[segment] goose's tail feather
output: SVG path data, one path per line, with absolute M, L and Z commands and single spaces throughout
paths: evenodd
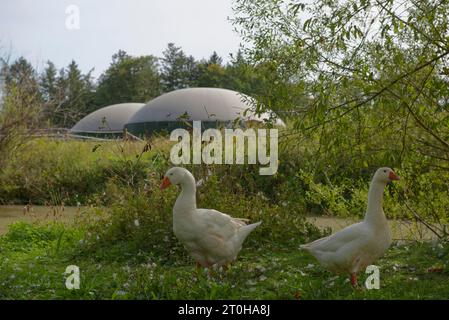
M 261 221 L 259 221 L 259 222 L 248 225 L 243 226 L 239 228 L 238 235 L 239 241 L 241 245 L 243 242 L 250 233 L 263 222 Z
M 328 237 L 324 237 L 313 241 L 312 242 L 301 245 L 298 247 L 302 250 L 304 250 L 311 253 L 311 252 L 317 248 L 317 246 L 328 239 Z

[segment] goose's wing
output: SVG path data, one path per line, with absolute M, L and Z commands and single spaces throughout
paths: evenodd
M 210 235 L 218 236 L 224 240 L 231 239 L 229 238 L 233 237 L 238 229 L 246 224 L 243 219 L 234 218 L 227 214 L 211 209 L 197 209 L 198 218 L 199 218 L 203 226 L 207 231 Z
M 238 247 L 237 237 L 238 231 L 241 227 L 245 226 L 245 222 L 239 219 L 234 218 L 228 215 L 212 209 L 197 209 L 197 216 L 199 223 L 201 236 L 197 238 L 196 242 L 199 248 L 201 248 L 203 254 L 214 262 L 232 260 Z
M 368 235 L 369 229 L 368 231 L 363 222 L 361 222 L 347 227 L 327 237 L 316 240 L 308 244 L 301 246 L 302 248 L 325 252 L 335 252 L 343 246 L 349 243 L 357 241 L 358 242 L 362 242 Z

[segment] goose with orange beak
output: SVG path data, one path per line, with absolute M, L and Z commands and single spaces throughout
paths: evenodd
M 171 185 L 179 185 L 181 188 L 181 192 L 176 201 L 173 208 L 173 230 L 175 235 L 194 259 L 198 265 L 209 268 L 213 266 L 226 266 L 235 260 L 240 250 L 245 239 L 262 222 L 259 222 L 247 225 L 245 219 L 234 218 L 227 214 L 211 209 L 198 209 L 196 205 L 196 185 L 194 177 L 188 170 L 179 167 L 175 167 L 168 170 L 165 175 L 160 186 L 161 191 Z
M 336 233 L 329 236 L 301 246 L 300 247 L 311 254 L 327 269 L 334 272 L 350 274 L 352 286 L 357 287 L 357 273 L 364 269 L 387 251 L 391 243 L 391 235 L 388 223 L 382 207 L 384 189 L 388 183 L 399 180 L 399 178 L 392 169 L 385 167 L 377 170 L 373 177 L 368 194 L 368 202 L 364 220 L 356 224 L 351 225 Z
M 169 181 L 168 177 L 164 176 L 164 177 L 160 186 L 160 190 L 163 190 L 170 186 L 171 184 L 170 179 Z

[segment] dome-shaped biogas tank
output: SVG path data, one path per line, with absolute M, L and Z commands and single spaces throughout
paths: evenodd
M 258 116 L 247 110 L 254 107 L 254 100 L 250 97 L 235 91 L 218 88 L 187 88 L 173 91 L 162 95 L 152 100 L 142 107 L 130 118 L 125 126 L 129 132 L 138 135 L 151 133 L 160 130 L 165 130 L 170 131 L 183 126 L 184 121 L 201 121 L 204 127 L 215 127 L 219 124 L 228 124 L 233 122 L 237 119 L 244 121 L 254 121 L 261 122 L 270 117 L 268 113 Z M 277 125 L 285 125 L 281 120 L 277 120 Z
M 122 103 L 101 108 L 87 115 L 72 127 L 71 132 L 73 134 L 85 135 L 118 134 L 122 133 L 124 128 L 130 117 L 132 117 L 139 109 L 146 104 L 141 103 Z

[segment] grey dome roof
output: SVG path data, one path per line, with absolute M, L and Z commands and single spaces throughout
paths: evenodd
M 217 88 L 187 88 L 173 91 L 162 95 L 154 99 L 149 102 L 139 110 L 128 120 L 127 125 L 132 124 L 154 122 L 163 122 L 178 121 L 181 116 L 183 120 L 216 121 L 234 121 L 237 117 L 245 120 L 262 121 L 269 118 L 269 114 L 265 113 L 260 116 L 256 116 L 251 112 L 247 112 L 244 116 L 244 111 L 254 106 L 252 104 L 253 99 L 245 95 L 232 90 Z M 278 119 L 277 124 L 284 125 L 282 121 Z M 189 118 L 184 118 L 186 114 Z
M 72 127 L 71 132 L 78 133 L 111 133 L 122 132 L 129 118 L 145 104 L 142 103 L 123 103 L 121 104 L 117 104 L 101 108 L 87 115 Z

